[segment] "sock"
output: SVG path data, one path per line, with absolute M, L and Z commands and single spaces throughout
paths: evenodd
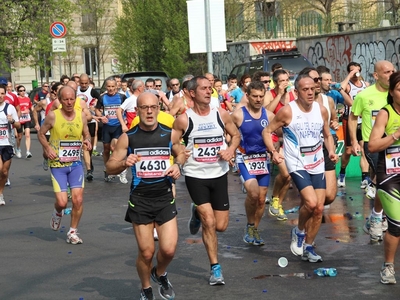
M 345 175 L 346 171 L 346 168 L 341 168 L 340 170 L 340 174 Z
M 211 264 L 211 269 L 215 266 L 220 264 L 218 263 L 214 263 L 216 264 Z
M 69 232 L 69 233 L 71 232 L 75 232 L 78 230 L 75 228 L 70 227 Z
M 253 223 L 247 223 L 247 227 L 254 227 L 255 224 Z
M 373 207 L 371 214 L 372 217 L 378 218 L 382 218 L 382 215 L 383 211 L 382 209 L 379 213 L 375 211 L 375 210 Z
M 97 146 L 93 146 L 93 151 L 96 151 L 97 150 Z
M 304 243 L 304 249 L 306 249 L 308 247 L 312 247 L 312 245 L 310 244 Z
M 305 234 L 305 230 L 303 229 L 304 230 L 300 230 L 297 226 L 295 230 L 296 233 L 300 233 Z
M 55 208 L 53 214 L 60 217 L 61 215 L 62 217 L 62 212 L 58 212 Z
M 367 176 L 368 178 L 369 173 L 367 172 L 362 172 L 362 181 L 366 179 Z

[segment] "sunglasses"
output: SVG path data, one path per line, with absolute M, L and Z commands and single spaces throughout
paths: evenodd
M 322 81 L 322 77 L 314 77 L 316 78 L 312 78 L 315 83 L 319 82 L 317 81 Z
M 25 90 L 18 90 L 18 92 L 25 92 L 27 90 L 23 89 Z
M 266 80 L 262 81 L 264 84 L 270 83 L 272 81 L 270 80 Z
M 171 86 L 179 86 L 179 83 L 175 83 L 177 84 L 171 84 Z
M 162 87 L 162 85 L 154 85 L 157 87 Z
M 42 86 L 46 88 L 50 86 L 46 85 L 44 86 Z

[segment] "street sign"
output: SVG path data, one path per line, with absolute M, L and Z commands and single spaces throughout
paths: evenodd
M 52 41 L 52 51 L 55 52 L 66 52 L 66 39 L 64 38 L 53 38 Z
M 57 21 L 55 22 L 53 22 L 50 26 L 50 34 L 51 34 L 53 38 L 62 38 L 66 35 L 67 31 L 65 24 L 61 22 Z

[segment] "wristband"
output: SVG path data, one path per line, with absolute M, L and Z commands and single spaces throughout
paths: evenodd
M 393 132 L 392 136 L 395 141 L 398 141 L 399 139 L 400 138 L 396 138 Z

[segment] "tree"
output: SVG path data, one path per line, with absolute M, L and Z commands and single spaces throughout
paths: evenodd
M 109 49 L 106 45 L 110 42 L 110 34 L 115 25 L 115 19 L 116 15 L 114 11 L 110 9 L 110 2 L 101 0 L 76 0 L 76 4 L 79 8 L 82 14 L 82 24 L 81 28 L 83 33 L 84 38 L 81 42 L 93 48 L 94 59 L 96 68 L 88 75 L 96 75 L 92 72 L 97 72 L 98 80 L 98 85 L 100 85 L 100 78 L 101 74 L 105 74 L 104 64 L 109 59 L 110 53 Z
M 189 52 L 189 39 L 187 17 L 186 0 L 155 0 L 151 1 L 141 0 L 122 0 L 123 12 L 122 16 L 118 18 L 116 28 L 112 35 L 112 47 L 118 58 L 121 67 L 121 71 L 163 70 L 167 72 L 170 76 L 179 78 L 190 71 L 197 70 L 196 73 L 203 72 L 202 68 L 196 67 L 199 60 L 204 59 L 204 55 L 191 55 Z
M 18 1 L 10 0 L 3 0 L 0 9 L 0 67 L 10 71 L 14 68 L 17 61 L 22 64 L 35 66 L 48 71 L 49 67 L 49 62 L 52 58 L 51 47 L 51 37 L 49 33 L 49 28 L 52 22 L 59 20 L 64 21 L 67 25 L 71 20 L 72 6 L 69 0 L 22 0 Z

